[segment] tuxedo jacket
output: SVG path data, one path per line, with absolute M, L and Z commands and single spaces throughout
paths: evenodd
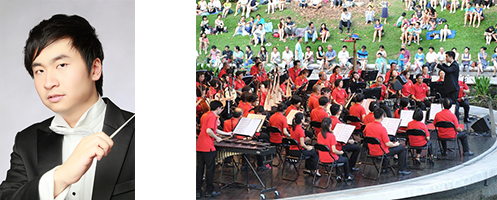
M 458 76 L 459 78 L 459 66 L 458 64 L 455 60 L 449 67 L 446 63 L 440 64 L 436 66 L 445 72 L 444 83 L 444 88 L 446 93 L 448 94 L 452 92 L 454 92 L 458 93 L 459 89 Z
M 62 164 L 62 145 L 64 136 L 56 133 L 49 129 L 53 117 L 42 122 L 34 124 L 20 132 L 16 135 L 10 162 L 10 168 L 7 172 L 6 179 L 0 184 L 0 200 L 9 199 L 27 199 L 34 200 L 39 199 L 38 185 L 42 175 L 56 166 Z M 113 139 L 114 145 L 110 153 L 97 162 L 94 181 L 92 199 L 106 200 L 107 199 L 134 199 L 135 169 L 135 127 L 133 118 Z M 109 136 L 134 114 L 133 113 L 122 110 L 113 103 L 108 98 L 102 98 L 107 105 L 103 127 L 103 131 Z

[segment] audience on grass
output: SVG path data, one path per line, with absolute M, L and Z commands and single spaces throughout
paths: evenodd
M 313 64 L 314 62 L 314 54 L 311 50 L 311 47 L 310 46 L 306 46 L 306 50 L 302 64 L 306 69 L 309 64 Z
M 319 66 L 319 69 L 323 69 L 323 66 L 325 62 L 324 63 L 324 59 L 325 53 L 322 45 L 319 45 L 317 48 L 317 50 L 315 54 L 316 54 L 316 62 Z
M 262 24 L 258 24 L 256 29 L 253 34 L 254 48 L 258 44 L 260 43 L 263 47 L 265 40 L 265 35 L 266 33 L 264 29 Z
M 207 34 L 204 32 L 202 32 L 199 38 L 199 52 L 200 56 L 202 54 L 202 50 L 204 50 L 204 53 L 207 54 L 207 49 L 210 44 L 209 39 L 208 41 Z
M 375 42 L 377 35 L 379 38 L 378 42 L 381 42 L 381 39 L 383 31 L 383 24 L 380 23 L 380 20 L 376 20 L 374 27 L 373 40 L 372 42 Z
M 486 44 L 487 45 L 491 45 L 489 44 L 493 41 L 496 41 L 497 43 L 497 33 L 494 27 L 492 26 L 491 26 L 487 28 L 484 33 Z
M 229 13 L 230 13 L 232 3 L 231 5 L 231 2 L 228 0 L 226 0 L 224 4 L 223 3 L 222 17 L 225 18 L 226 18 Z
M 494 49 L 494 53 L 492 55 L 491 61 L 493 65 L 493 77 L 496 77 L 497 73 L 496 75 L 497 69 L 497 45 Z
M 312 39 L 312 43 L 316 43 L 315 42 L 317 38 L 317 32 L 313 22 L 310 22 L 309 24 L 304 31 L 304 39 L 306 44 L 308 44 L 308 39 Z
M 368 61 L 368 51 L 366 51 L 366 47 L 364 44 L 358 52 L 357 50 L 357 56 L 358 60 L 361 65 L 361 70 L 366 70 L 366 68 Z
M 441 42 L 443 41 L 441 40 L 446 41 L 447 36 L 452 34 L 450 28 L 449 30 L 449 26 L 446 22 L 446 24 L 444 24 L 444 26 L 440 31 L 440 42 Z
M 420 73 L 425 62 L 425 54 L 423 52 L 423 48 L 421 47 L 419 47 L 416 54 L 415 53 L 414 68 L 414 74 L 418 74 Z
M 288 46 L 285 46 L 285 49 L 282 54 L 282 59 L 286 67 L 286 68 L 293 67 L 293 64 L 294 56 L 292 51 L 290 51 Z
M 332 49 L 332 44 L 328 45 L 328 50 L 325 55 L 325 64 L 326 70 L 328 70 L 334 66 L 336 65 L 336 59 L 337 55 L 336 51 Z
M 215 31 L 216 33 L 214 34 L 218 35 L 219 33 L 224 34 L 222 33 L 226 31 L 226 28 L 222 19 L 220 18 L 222 17 L 220 13 L 219 15 L 218 13 L 217 18 L 215 21 Z
M 312 0 L 310 5 L 308 6 L 315 9 L 318 9 L 322 6 L 321 1 L 322 0 Z
M 277 47 L 273 47 L 273 51 L 271 53 L 271 63 L 278 65 L 280 62 L 281 64 L 281 56 L 279 52 L 278 53 L 278 49 Z
M 285 38 L 286 38 L 284 29 L 286 25 L 286 23 L 284 19 L 285 18 L 280 18 L 280 21 L 277 26 L 278 28 L 278 33 L 279 41 L 283 41 L 284 39 Z
M 322 23 L 320 28 L 319 33 L 322 43 L 326 43 L 328 38 L 330 37 L 330 32 L 326 26 L 326 24 L 324 23 Z
M 368 5 L 368 9 L 365 12 L 365 22 L 366 20 L 365 24 L 372 23 L 373 23 L 375 19 L 374 20 L 374 15 L 375 11 L 374 13 L 373 7 L 372 5 Z
M 344 32 L 343 31 L 343 26 L 346 26 L 347 28 L 347 33 L 349 33 L 350 32 L 351 20 L 352 15 L 351 14 L 347 9 L 348 8 L 343 8 L 341 15 L 340 21 L 339 24 L 340 33 Z
M 248 0 L 238 0 L 237 3 L 235 12 L 234 16 L 237 16 L 238 15 L 238 11 L 241 9 L 242 10 L 241 15 L 242 16 L 244 16 L 245 12 L 247 8 L 247 6 Z
M 470 74 L 469 73 L 469 71 L 471 64 L 471 54 L 469 53 L 470 49 L 469 47 L 465 47 L 464 52 L 465 53 L 461 54 L 461 61 L 462 71 L 466 71 L 466 75 Z
M 291 17 L 287 17 L 286 20 L 286 24 L 284 29 L 285 31 L 285 37 L 284 42 L 286 42 L 286 39 L 290 36 L 292 40 L 295 36 L 296 26 L 295 22 L 291 20 Z
M 487 53 L 485 52 L 487 48 L 483 46 L 483 47 L 480 48 L 480 52 L 478 54 L 477 71 L 477 76 L 480 77 L 480 73 L 483 73 L 483 70 L 488 66 L 487 57 Z

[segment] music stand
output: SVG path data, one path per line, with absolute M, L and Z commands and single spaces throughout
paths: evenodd
M 381 95 L 381 89 L 379 86 L 378 88 L 374 88 L 366 89 L 363 90 L 364 99 L 370 98 L 379 99 L 380 99 Z
M 379 70 L 370 70 L 366 71 L 362 71 L 361 76 L 361 77 L 365 82 L 372 81 L 376 80 L 376 78 L 378 74 Z
M 351 92 L 353 93 L 358 92 L 363 89 L 365 89 L 367 84 L 365 83 L 367 82 L 350 82 L 349 84 Z
M 430 89 L 430 96 L 434 96 L 438 93 L 440 93 L 441 97 L 443 98 L 447 97 L 447 95 L 444 88 L 444 82 L 440 81 L 441 82 L 431 82 Z
M 241 79 L 246 83 L 244 84 L 249 85 L 251 83 L 253 76 L 251 75 L 246 75 Z
M 424 83 L 428 86 L 430 86 L 431 82 L 431 78 L 424 78 L 423 80 L 423 84 Z
M 308 91 L 312 93 L 312 89 L 315 84 L 316 84 L 318 80 L 309 80 L 309 84 L 307 88 L 306 93 Z
M 309 83 L 307 82 L 305 83 L 304 83 L 296 90 L 294 94 L 301 95 L 299 94 L 303 94 L 306 92 L 302 90 L 306 87 L 306 85 Z
M 350 79 L 351 78 L 344 78 L 342 79 L 343 83 L 343 87 L 341 88 L 347 89 L 349 87 Z

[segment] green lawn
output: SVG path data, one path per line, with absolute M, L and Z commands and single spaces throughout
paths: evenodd
M 457 48 L 461 54 L 466 46 L 470 47 L 473 60 L 476 60 L 480 47 L 485 46 L 485 41 L 483 35 L 484 30 L 488 27 L 497 23 L 497 14 L 496 7 L 484 10 L 484 14 L 486 19 L 482 21 L 479 28 L 473 28 L 463 27 L 464 21 L 464 11 L 457 10 L 457 12 L 450 14 L 448 10 L 440 11 L 440 6 L 437 6 L 438 18 L 444 18 L 447 20 L 451 30 L 457 30 L 456 37 L 440 43 L 438 39 L 426 41 L 426 30 L 423 30 L 422 39 L 424 40 L 419 43 L 425 49 L 424 53 L 428 52 L 428 47 L 433 46 L 437 52 L 440 47 L 450 50 L 453 46 Z M 376 42 L 372 42 L 373 24 L 364 25 L 364 13 L 352 13 L 352 30 L 360 36 L 361 40 L 357 41 L 358 51 L 362 45 L 366 45 L 369 53 L 369 63 L 374 63 L 375 59 L 374 53 L 377 51 L 380 44 L 384 45 L 388 55 L 388 59 L 396 59 L 401 45 L 400 37 L 401 29 L 393 26 L 400 14 L 405 11 L 402 0 L 390 1 L 389 12 L 390 17 L 387 20 L 387 24 L 384 25 L 385 33 L 381 43 Z M 338 52 L 343 45 L 347 45 L 351 56 L 353 43 L 339 41 L 346 36 L 346 29 L 343 34 L 339 34 L 338 23 L 338 19 L 334 19 L 330 20 L 321 18 L 318 16 L 312 16 L 305 19 L 302 15 L 290 9 L 286 9 L 281 12 L 277 11 L 273 14 L 268 15 L 265 11 L 268 5 L 260 5 L 258 11 L 251 13 L 251 15 L 261 14 L 262 18 L 273 23 L 273 28 L 277 28 L 277 24 L 280 18 L 290 16 L 297 23 L 297 27 L 302 28 L 306 27 L 309 21 L 313 21 L 318 26 L 324 21 L 330 30 L 331 36 L 328 43 L 324 44 L 318 41 L 314 44 L 310 42 L 308 44 L 315 53 L 318 45 L 322 45 L 326 49 L 327 44 L 332 44 L 334 49 Z M 243 36 L 239 35 L 232 37 L 235 28 L 240 15 L 229 14 L 223 21 L 228 28 L 229 32 L 222 35 L 208 35 L 211 45 L 216 45 L 220 50 L 224 50 L 224 45 L 229 45 L 233 51 L 234 46 L 240 46 L 244 52 L 245 48 L 249 41 L 249 36 Z M 291 51 L 295 49 L 296 40 L 288 40 L 286 44 L 269 34 L 266 34 L 267 41 L 273 44 L 267 48 L 269 52 L 273 46 L 277 46 L 280 53 L 284 50 L 284 46 L 289 46 Z M 198 38 L 200 31 L 200 26 L 201 16 L 196 16 L 196 48 L 198 52 Z M 417 44 L 413 44 L 407 47 L 413 56 L 419 46 Z M 487 47 L 487 53 L 491 55 L 497 43 L 493 43 Z M 208 15 L 209 24 L 213 26 L 217 15 Z M 331 13 L 329 3 L 319 9 L 327 9 Z M 198 60 L 200 62 L 206 59 L 206 55 L 202 54 Z M 255 49 L 252 48 L 255 54 L 260 51 L 260 44 Z M 410 17 L 414 11 L 407 11 L 407 17 Z M 381 12 L 375 12 L 375 18 L 379 18 Z M 443 26 L 439 25 L 436 30 L 440 30 Z M 237 3 L 232 3 L 233 11 L 236 4 Z M 337 13 L 340 9 L 334 9 Z M 305 44 L 301 47 L 305 50 Z

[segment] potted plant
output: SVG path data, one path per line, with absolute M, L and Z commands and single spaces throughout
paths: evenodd
M 493 112 L 492 102 L 492 98 L 489 94 L 490 82 L 490 77 L 487 77 L 483 76 L 479 77 L 475 76 L 474 79 L 476 92 L 476 96 L 480 97 L 485 101 L 487 102 L 491 124 L 491 133 L 492 137 L 496 137 L 495 128 L 495 120 Z

